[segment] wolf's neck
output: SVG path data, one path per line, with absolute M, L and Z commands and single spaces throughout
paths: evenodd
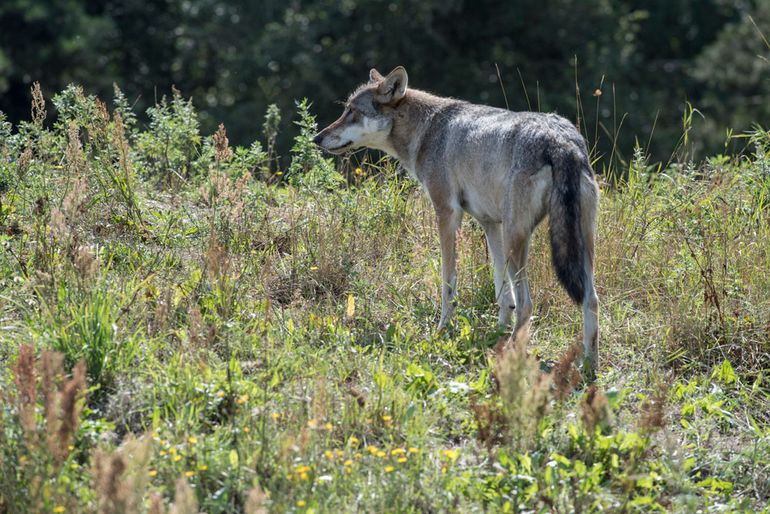
M 439 97 L 423 91 L 412 89 L 407 89 L 406 95 L 395 109 L 393 128 L 386 142 L 390 148 L 383 149 L 398 160 L 411 174 L 417 177 L 416 161 L 423 138 L 436 114 L 446 105 L 458 101 L 450 98 Z

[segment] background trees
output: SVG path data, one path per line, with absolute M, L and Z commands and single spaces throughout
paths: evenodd
M 722 151 L 727 126 L 739 131 L 770 117 L 770 49 L 759 33 L 770 34 L 770 4 L 759 0 L 497 0 L 462 1 L 310 0 L 245 2 L 162 0 L 108 0 L 100 3 L 81 0 L 7 0 L 0 7 L 0 109 L 15 121 L 28 115 L 29 85 L 39 79 L 48 97 L 71 82 L 81 83 L 87 91 L 109 99 L 115 82 L 141 113 L 175 85 L 199 107 L 204 131 L 212 132 L 218 122 L 224 122 L 233 141 L 244 145 L 259 136 L 262 118 L 268 105 L 275 102 L 285 114 L 277 147 L 285 154 L 295 130 L 291 123 L 294 100 L 308 96 L 322 124 L 337 115 L 338 101 L 376 66 L 383 72 L 401 63 L 406 66 L 415 87 L 503 107 L 506 103 L 495 69 L 498 64 L 510 108 L 557 111 L 581 123 L 589 140 L 600 134 L 599 152 L 607 154 L 616 131 L 620 150 L 627 155 L 636 139 L 657 158 L 667 159 L 682 131 L 681 120 L 685 102 L 689 102 L 704 115 L 696 118 L 696 151 Z M 591 96 L 601 86 L 602 98 Z

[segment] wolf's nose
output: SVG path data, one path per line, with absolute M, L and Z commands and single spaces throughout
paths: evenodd
M 323 139 L 321 135 L 319 134 L 312 139 L 312 141 L 313 143 L 319 146 L 320 146 L 322 139 Z

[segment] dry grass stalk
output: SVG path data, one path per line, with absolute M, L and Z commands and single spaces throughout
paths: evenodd
M 171 311 L 173 295 L 171 290 L 167 288 L 157 297 L 149 329 L 151 334 L 158 334 L 168 326 L 169 319 Z
M 71 445 L 78 427 L 81 409 L 86 386 L 85 364 L 82 360 L 74 367 L 72 378 L 64 382 L 63 357 L 60 353 L 49 351 L 42 351 L 36 372 L 34 349 L 31 345 L 23 345 L 20 349 L 18 358 L 14 368 L 14 379 L 17 391 L 16 401 L 21 422 L 28 445 L 36 446 L 40 443 L 42 435 L 38 429 L 36 417 L 36 408 L 38 399 L 42 399 L 45 424 L 45 436 L 48 453 L 57 465 L 65 461 L 71 451 Z M 38 370 L 40 377 L 40 396 L 37 382 Z
M 161 494 L 157 492 L 150 493 L 149 501 L 148 514 L 166 514 L 166 510 L 163 503 L 163 499 Z
M 67 146 L 65 150 L 65 162 L 67 170 L 71 172 L 78 173 L 85 165 L 85 160 L 83 156 L 82 147 L 80 140 L 79 128 L 74 121 L 70 121 L 67 127 Z
M 653 432 L 665 428 L 666 424 L 666 406 L 668 398 L 668 385 L 664 382 L 660 382 L 656 387 L 651 396 L 642 403 L 639 420 L 640 430 L 648 432 Z
M 498 384 L 500 397 L 509 425 L 510 437 L 521 447 L 528 446 L 536 432 L 539 422 L 547 413 L 550 401 L 551 374 L 542 374 L 537 360 L 528 355 L 526 348 L 528 337 L 525 333 L 516 339 L 503 344 L 497 343 L 500 350 L 495 363 L 495 377 Z
M 110 115 L 106 104 L 101 99 L 95 99 L 96 114 L 92 122 L 91 127 L 94 133 L 92 138 L 97 138 L 105 140 L 108 133 L 107 127 L 108 128 L 110 119 Z
M 233 153 L 229 146 L 229 141 L 226 134 L 226 130 L 224 124 L 220 123 L 217 130 L 213 136 L 213 141 L 215 149 L 215 158 L 216 162 L 227 161 L 232 157 Z
M 503 443 L 508 433 L 508 424 L 507 419 L 499 405 L 495 402 L 484 401 L 480 402 L 475 394 L 470 397 L 470 407 L 476 422 L 478 433 L 476 437 L 489 448 L 495 445 Z
M 88 246 L 80 245 L 75 250 L 73 258 L 76 272 L 84 284 L 90 283 L 93 278 L 99 270 L 99 261 L 97 257 Z
M 126 482 L 122 479 L 127 466 L 124 456 L 119 452 L 110 455 L 97 451 L 94 458 L 94 478 L 98 501 L 97 513 L 102 514 L 118 514 L 126 512 L 129 493 Z
M 583 352 L 580 345 L 576 343 L 569 347 L 554 367 L 551 373 L 555 389 L 554 394 L 559 401 L 565 398 L 581 383 L 581 377 L 579 372 L 574 365 Z
M 113 114 L 113 144 L 118 151 L 119 167 L 127 176 L 130 170 L 128 141 L 125 136 L 125 129 L 122 117 L 118 111 Z
M 209 243 L 204 257 L 205 263 L 205 267 L 208 279 L 213 282 L 226 277 L 230 270 L 231 264 L 231 260 L 225 248 L 219 242 L 214 234 L 210 234 Z
M 63 355 L 59 353 L 50 351 L 42 351 L 40 359 L 40 364 L 42 380 L 42 391 L 45 419 L 50 426 L 55 424 L 58 406 L 57 389 L 62 380 Z
M 81 400 L 84 394 L 86 385 L 86 373 L 85 364 L 82 360 L 74 367 L 72 378 L 64 383 L 63 376 L 63 357 L 59 352 L 44 351 L 41 355 L 41 363 L 42 387 L 46 425 L 46 435 L 48 450 L 57 463 L 62 463 L 70 453 L 70 447 L 79 422 L 82 405 Z
M 193 346 L 199 348 L 204 346 L 203 327 L 204 326 L 201 312 L 197 304 L 191 302 L 188 312 L 188 318 L 189 320 L 188 325 L 189 329 L 188 330 L 190 342 Z
M 39 82 L 35 81 L 31 87 L 32 103 L 31 116 L 34 125 L 41 129 L 46 116 L 45 102 Z
M 583 398 L 580 403 L 580 410 L 581 420 L 589 433 L 593 434 L 597 426 L 603 426 L 608 423 L 610 414 L 609 405 L 607 398 L 602 391 L 598 389 L 596 385 L 592 384 L 588 388 Z
M 36 390 L 37 376 L 35 368 L 35 362 L 34 347 L 30 345 L 22 345 L 19 350 L 19 355 L 13 369 L 17 395 L 16 399 L 22 426 L 25 432 L 28 437 L 35 433 L 36 428 L 35 415 L 35 409 L 37 397 Z
M 261 489 L 258 485 L 251 489 L 248 493 L 245 505 L 244 512 L 246 514 L 267 514 L 267 509 L 265 505 L 267 498 L 266 494 Z
M 171 507 L 169 514 L 198 514 L 198 504 L 194 492 L 188 483 L 184 478 L 181 477 L 177 480 L 176 485 L 174 503 Z
M 19 171 L 19 175 L 22 176 L 26 173 L 32 160 L 33 154 L 32 150 L 28 145 L 22 152 L 17 162 L 17 166 Z
M 328 387 L 325 378 L 321 377 L 315 380 L 315 384 L 313 389 L 314 393 L 311 403 L 310 410 L 313 419 L 320 423 L 321 421 L 326 419 L 327 413 L 327 408 L 329 401 L 329 396 Z
M 93 473 L 98 501 L 97 505 L 99 514 L 129 514 L 141 511 L 142 502 L 147 485 L 147 472 L 146 468 L 150 457 L 150 438 L 129 439 L 117 450 L 110 454 L 102 452 L 97 452 L 94 458 Z M 151 510 L 153 503 L 151 499 Z
M 61 390 L 60 397 L 60 422 L 56 436 L 57 443 L 54 455 L 58 458 L 59 462 L 63 461 L 69 453 L 69 448 L 73 440 L 80 418 L 80 414 L 82 407 L 81 399 L 85 391 L 86 385 L 86 369 L 85 362 L 81 360 L 74 368 L 72 379 L 64 384 Z

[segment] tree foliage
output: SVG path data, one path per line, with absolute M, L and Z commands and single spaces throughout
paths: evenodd
M 462 1 L 309 0 L 245 2 L 162 0 L 108 0 L 104 2 L 7 0 L 0 7 L 0 108 L 15 122 L 28 114 L 29 86 L 38 79 L 48 95 L 74 81 L 89 91 L 107 98 L 117 82 L 138 111 L 143 112 L 176 85 L 200 110 L 203 132 L 212 133 L 218 123 L 224 121 L 234 142 L 252 142 L 259 134 L 258 124 L 270 104 L 276 104 L 284 114 L 293 111 L 295 99 L 309 98 L 321 124 L 333 119 L 338 108 L 334 103 L 365 78 L 370 67 L 386 71 L 399 64 L 406 65 L 413 85 L 442 94 L 514 109 L 536 109 L 559 112 L 577 121 L 591 142 L 600 136 L 599 152 L 606 154 L 618 131 L 619 147 L 629 151 L 633 140 L 650 141 L 653 155 L 666 159 L 681 131 L 682 112 L 687 100 L 702 112 L 705 150 L 721 149 L 725 127 L 747 130 L 750 122 L 768 116 L 767 97 L 770 81 L 770 51 L 760 34 L 770 35 L 769 4 L 759 0 L 566 0 Z M 279 153 L 287 153 L 297 129 L 285 115 L 278 142 Z M 590 96 L 601 87 L 603 98 Z

